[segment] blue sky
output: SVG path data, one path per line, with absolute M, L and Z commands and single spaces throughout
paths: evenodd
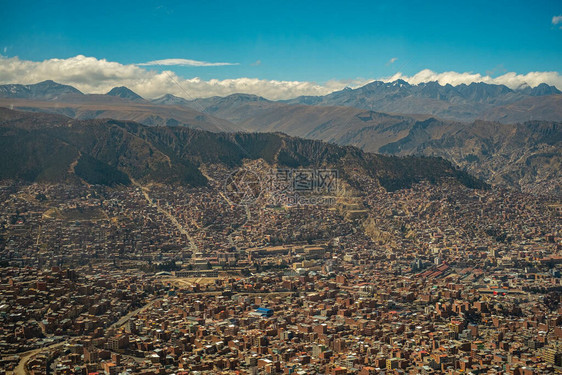
M 315 2 L 290 1 L 277 3 L 240 1 L 184 2 L 165 1 L 129 2 L 105 1 L 80 4 L 66 1 L 11 2 L 3 4 L 0 45 L 9 47 L 4 55 L 33 60 L 71 57 L 79 54 L 126 63 L 133 63 L 170 58 L 184 58 L 197 60 L 236 62 L 239 66 L 196 68 L 177 68 L 182 75 L 196 75 L 206 79 L 248 76 L 270 79 L 323 81 L 327 80 L 389 75 L 399 70 L 408 75 L 426 68 L 436 71 L 469 71 L 483 73 L 487 71 L 559 71 L 562 67 L 562 30 L 551 24 L 552 17 L 562 14 L 562 1 L 544 1 L 453 2 L 411 1 L 374 1 L 342 3 L 329 1 Z M 397 58 L 394 64 L 386 64 L 393 57 Z
M 8 58 L 17 56 L 20 60 L 39 61 L 56 58 L 65 59 L 80 55 L 126 64 L 133 64 L 162 59 L 178 58 L 212 62 L 230 62 L 238 65 L 201 67 L 165 66 L 182 78 L 199 77 L 204 80 L 249 77 L 268 80 L 309 81 L 319 82 L 387 77 L 399 72 L 411 76 L 424 69 L 440 72 L 470 72 L 493 76 L 511 72 L 522 74 L 537 71 L 562 72 L 562 18 L 558 24 L 553 18 L 562 14 L 562 1 L 476 1 L 463 3 L 450 1 L 398 1 L 316 2 L 288 1 L 273 3 L 265 1 L 158 1 L 132 2 L 104 1 L 83 3 L 58 1 L 15 1 L 2 3 L 2 22 L 0 26 L 0 54 Z M 156 66 L 149 69 L 164 69 Z

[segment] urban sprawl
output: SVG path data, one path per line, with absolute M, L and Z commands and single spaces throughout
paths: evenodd
M 63 184 L 23 184 L 4 180 L 0 189 L 0 374 L 333 374 L 501 374 L 530 375 L 562 372 L 562 307 L 559 303 L 562 295 L 562 205 L 550 198 L 497 189 L 472 190 L 451 181 L 438 184 L 421 183 L 389 193 L 375 181 L 348 170 L 349 183 L 341 183 L 332 199 L 315 200 L 326 204 L 271 204 L 265 190 L 243 205 L 233 202 L 224 186 L 229 171 L 217 168 L 207 171 L 210 186 L 195 188 L 153 184 L 124 187 L 82 186 Z

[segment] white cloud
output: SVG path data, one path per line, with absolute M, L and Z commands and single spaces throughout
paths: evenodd
M 461 84 L 469 84 L 475 82 L 482 82 L 492 84 L 502 84 L 512 89 L 516 89 L 522 86 L 527 85 L 535 87 L 542 83 L 546 83 L 555 86 L 559 89 L 562 89 L 562 76 L 557 72 L 530 72 L 526 74 L 518 74 L 513 72 L 509 72 L 496 77 L 467 72 L 461 73 L 452 71 L 448 72 L 437 73 L 427 69 L 425 69 L 412 76 L 408 76 L 398 73 L 390 77 L 383 79 L 383 81 L 388 82 L 401 79 L 411 84 L 418 84 L 424 82 L 438 81 L 441 85 L 450 84 L 454 86 Z
M 190 66 L 199 67 L 222 66 L 226 66 L 239 65 L 238 63 L 216 62 L 210 62 L 200 61 L 188 59 L 164 59 L 162 60 L 156 60 L 143 63 L 139 63 L 135 65 L 142 66 L 156 66 L 160 65 L 165 66 Z
M 387 63 L 387 65 L 390 65 L 397 61 L 399 59 L 396 57 L 394 57 L 390 59 Z
M 303 95 L 324 95 L 347 87 L 358 87 L 372 81 L 363 79 L 347 80 L 332 80 L 322 84 L 306 81 L 284 81 L 242 77 L 222 80 L 215 79 L 207 80 L 196 78 L 185 79 L 168 70 L 158 71 L 132 64 L 128 65 L 80 55 L 66 59 L 51 59 L 37 62 L 19 59 L 18 57 L 4 57 L 0 55 L 0 84 L 15 83 L 31 84 L 50 79 L 60 83 L 71 85 L 86 93 L 105 93 L 115 86 L 126 86 L 146 98 L 155 98 L 168 93 L 189 99 L 199 97 L 224 96 L 235 93 L 247 93 L 259 95 L 274 100 L 292 98 Z M 408 76 L 398 73 L 391 77 L 383 78 L 384 82 L 402 79 L 413 84 L 431 81 L 437 81 L 442 84 L 458 85 L 462 83 L 480 82 L 504 84 L 513 89 L 525 84 L 535 87 L 544 82 L 562 89 L 562 78 L 558 72 L 531 72 L 526 74 L 506 73 L 500 76 L 493 78 L 475 73 L 467 73 L 449 72 L 437 73 L 430 70 L 424 70 L 412 76 Z
M 561 24 L 562 22 L 562 15 L 558 15 L 560 16 L 553 16 L 552 20 L 552 24 L 554 25 Z
M 13 83 L 21 83 L 28 84 L 50 79 L 60 83 L 71 85 L 86 93 L 106 93 L 112 88 L 118 86 L 125 86 L 146 98 L 154 98 L 169 93 L 182 97 L 189 98 L 217 96 L 223 96 L 235 93 L 249 93 L 263 96 L 274 100 L 291 98 L 302 95 L 324 95 L 348 86 L 356 87 L 367 83 L 367 80 L 347 81 L 330 81 L 321 85 L 314 82 L 266 80 L 254 78 L 240 78 L 220 80 L 216 79 L 204 80 L 197 78 L 184 79 L 171 71 L 157 71 L 142 67 L 137 64 L 126 65 L 97 58 L 80 55 L 66 59 L 51 59 L 38 62 L 18 59 L 18 57 L 0 57 L 0 84 Z

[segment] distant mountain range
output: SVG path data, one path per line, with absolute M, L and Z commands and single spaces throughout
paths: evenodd
M 436 82 L 421 83 L 417 85 L 412 85 L 402 80 L 391 82 L 376 81 L 356 89 L 346 89 L 323 96 L 309 96 L 299 97 L 285 102 L 289 104 L 304 104 L 311 105 L 348 106 L 381 112 L 407 114 L 425 114 L 451 120 L 470 121 L 476 119 L 482 119 L 506 122 L 502 116 L 504 111 L 492 111 L 493 108 L 511 105 L 535 97 L 560 96 L 561 92 L 555 87 L 543 83 L 533 88 L 526 86 L 513 90 L 506 86 L 482 83 L 461 84 L 456 86 L 448 84 L 443 86 Z M 540 111 L 534 111 L 535 120 L 560 121 L 560 116 L 553 117 L 548 108 L 544 108 Z M 522 118 L 508 118 L 516 122 L 528 120 L 526 116 Z M 527 105 L 527 111 L 533 106 Z
M 128 102 L 158 105 L 170 105 L 186 107 L 205 112 L 238 123 L 250 117 L 253 112 L 243 113 L 238 117 L 232 112 L 240 110 L 241 105 L 249 103 L 254 107 L 261 109 L 284 104 L 299 104 L 313 106 L 343 106 L 391 114 L 412 115 L 425 115 L 448 120 L 463 121 L 471 121 L 478 119 L 511 123 L 533 120 L 554 121 L 562 121 L 562 92 L 555 87 L 543 83 L 535 87 L 523 86 L 515 90 L 503 85 L 480 83 L 462 84 L 455 86 L 449 84 L 441 85 L 437 82 L 430 82 L 412 85 L 402 80 L 391 82 L 375 81 L 355 89 L 348 88 L 322 96 L 304 96 L 284 101 L 274 102 L 251 94 L 235 94 L 223 98 L 217 97 L 189 100 L 168 94 L 156 99 L 146 100 L 126 87 L 115 87 L 104 95 L 86 95 L 69 85 L 62 85 L 52 81 L 46 81 L 30 85 L 13 84 L 0 86 L 0 98 L 22 99 L 71 103 L 111 102 L 108 98 L 120 98 Z
M 354 90 L 347 89 L 321 97 L 302 97 L 289 101 L 271 101 L 255 95 L 243 94 L 188 100 L 170 94 L 148 101 L 124 87 L 115 88 L 105 95 L 86 95 L 71 87 L 48 81 L 35 85 L 0 85 L 0 106 L 17 109 L 63 114 L 76 119 L 97 119 L 108 118 L 137 121 L 145 125 L 183 126 L 212 131 L 280 132 L 299 137 L 315 139 L 358 147 L 366 151 L 397 155 L 432 155 L 444 157 L 468 171 L 493 183 L 529 191 L 550 192 L 562 195 L 562 178 L 560 174 L 562 147 L 560 140 L 562 113 L 562 94 L 554 87 L 543 84 L 533 88 L 527 86 L 514 91 L 505 86 L 480 83 L 455 86 L 432 83 L 411 85 L 401 80 L 389 83 L 375 82 Z M 465 120 L 477 115 L 488 120 L 461 121 L 432 116 L 432 112 L 453 114 Z M 370 107 L 381 107 L 391 113 L 374 112 Z
M 273 166 L 296 168 L 303 167 L 338 168 L 342 177 L 352 183 L 350 172 L 374 179 L 387 189 L 392 190 L 409 186 L 415 182 L 425 180 L 436 183 L 444 179 L 455 180 L 469 187 L 480 188 L 487 187 L 483 182 L 456 168 L 449 162 L 441 158 L 423 157 L 411 157 L 403 158 L 366 153 L 354 147 L 344 147 L 313 140 L 306 140 L 277 133 L 214 133 L 182 127 L 151 127 L 132 122 L 109 120 L 75 120 L 59 115 L 23 112 L 0 109 L 0 145 L 4 152 L 0 154 L 0 179 L 16 179 L 28 181 L 40 181 L 67 182 L 112 185 L 129 185 L 133 179 L 143 182 L 179 183 L 197 186 L 206 184 L 207 180 L 199 168 L 207 164 L 220 164 L 228 168 L 240 167 L 245 159 L 261 159 Z
M 206 112 L 233 122 L 248 131 L 282 132 L 296 136 L 324 140 L 343 145 L 353 145 L 367 151 L 396 155 L 430 155 L 443 157 L 491 183 L 537 193 L 562 196 L 562 122 L 546 121 L 530 121 L 506 124 L 495 121 L 481 121 L 463 122 L 438 119 L 425 115 L 404 115 L 388 114 L 348 107 L 301 105 L 284 105 L 253 96 L 241 94 L 220 98 L 199 99 L 189 104 L 192 108 L 196 105 Z M 539 102 L 547 106 L 554 101 L 553 107 L 559 110 L 562 103 L 562 94 L 527 98 L 516 103 Z M 509 116 L 515 116 L 513 111 L 508 111 Z M 517 106 L 513 104 L 503 109 Z M 521 110 L 528 117 L 528 112 Z
M 46 81 L 33 85 L 0 85 L 0 106 L 8 108 L 60 114 L 77 119 L 90 119 L 111 118 L 119 120 L 129 120 L 152 126 L 182 126 L 213 131 L 237 131 L 236 127 L 228 121 L 182 106 L 171 107 L 153 104 L 143 98 L 126 87 L 115 87 L 106 94 L 84 94 L 71 86 L 61 85 L 52 81 Z

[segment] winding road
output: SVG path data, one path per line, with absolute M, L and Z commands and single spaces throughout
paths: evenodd
M 33 356 L 42 352 L 46 352 L 55 349 L 68 343 L 68 339 L 48 346 L 35 349 L 26 352 L 18 353 L 20 360 L 18 364 L 14 369 L 12 373 L 14 375 L 28 375 L 28 373 L 25 369 L 25 366 L 27 363 Z M 118 328 L 124 325 L 131 317 L 135 315 L 143 312 L 153 306 L 157 302 L 163 298 L 156 298 L 145 305 L 137 309 L 130 312 L 122 317 L 116 322 L 107 328 L 109 329 L 114 328 Z
M 140 188 L 143 195 L 149 204 L 155 206 L 159 212 L 165 215 L 177 228 L 182 234 L 186 236 L 190 244 L 190 249 L 194 252 L 198 252 L 198 247 L 193 239 L 187 231 L 170 212 L 161 207 L 158 203 L 155 203 L 148 193 L 150 191 L 149 188 L 143 186 L 135 180 L 131 179 L 134 185 Z
M 27 375 L 28 373 L 25 368 L 25 366 L 30 358 L 39 353 L 51 350 L 61 346 L 67 343 L 67 340 L 45 347 L 43 347 L 22 353 L 18 353 L 20 360 L 17 366 L 13 370 L 12 374 L 17 375 Z

